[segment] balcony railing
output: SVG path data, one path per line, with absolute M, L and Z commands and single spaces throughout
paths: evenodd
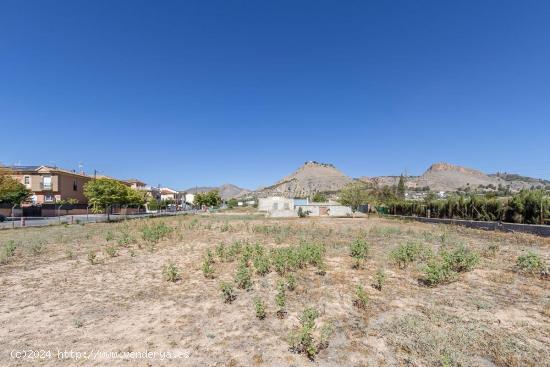
M 40 186 L 41 190 L 47 191 L 52 190 L 52 185 L 51 183 L 49 184 L 40 183 Z

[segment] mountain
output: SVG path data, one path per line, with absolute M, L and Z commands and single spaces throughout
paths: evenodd
M 183 191 L 193 194 L 199 192 L 206 192 L 214 190 L 218 190 L 222 199 L 222 200 L 226 200 L 239 197 L 244 196 L 251 192 L 250 190 L 242 188 L 232 184 L 224 184 L 218 187 L 193 187 Z
M 421 176 L 409 176 L 406 180 L 406 186 L 411 189 L 418 188 L 428 188 L 433 191 L 455 191 L 469 187 L 473 189 L 480 187 L 491 187 L 498 188 L 499 186 L 506 187 L 513 191 L 517 191 L 533 187 L 543 187 L 550 184 L 549 181 L 507 173 L 487 174 L 475 169 L 464 167 L 443 162 L 439 162 L 431 165 Z M 360 180 L 364 182 L 377 184 L 379 186 L 390 186 L 397 185 L 400 176 L 381 176 L 379 177 L 361 177 Z
M 295 197 L 307 197 L 319 192 L 329 193 L 338 191 L 354 180 L 347 176 L 337 169 L 334 165 L 326 163 L 321 163 L 313 161 L 308 161 L 294 172 L 276 183 L 272 185 L 258 190 L 251 194 L 258 197 L 274 196 Z

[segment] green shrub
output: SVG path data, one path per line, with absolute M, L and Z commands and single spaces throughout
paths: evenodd
M 293 274 L 289 274 L 286 276 L 286 280 L 287 288 L 289 291 L 294 291 L 296 287 L 296 279 L 294 275 Z
M 356 239 L 350 246 L 350 253 L 353 258 L 360 259 L 366 259 L 368 255 L 369 249 L 369 247 L 365 240 Z
M 434 286 L 439 284 L 448 283 L 456 279 L 457 273 L 452 269 L 451 264 L 442 259 L 432 259 L 426 266 L 424 269 L 424 275 L 423 280 L 426 285 L 430 286 Z
M 150 225 L 146 225 L 142 230 L 142 236 L 144 240 L 148 242 L 153 244 L 158 242 L 162 239 L 168 236 L 173 230 L 173 228 L 169 227 L 164 222 L 155 223 Z
M 8 258 L 12 257 L 16 254 L 15 253 L 17 247 L 17 243 L 13 240 L 9 240 L 4 246 L 4 255 Z
M 263 255 L 258 255 L 254 258 L 253 262 L 254 268 L 255 268 L 257 273 L 262 276 L 268 274 L 270 270 L 269 258 L 267 256 Z
M 114 235 L 111 231 L 107 231 L 105 238 L 108 242 L 113 240 L 114 239 Z
M 316 326 L 315 321 L 318 316 L 318 312 L 312 308 L 307 308 L 299 318 L 301 325 L 299 329 L 290 334 L 290 347 L 293 352 L 305 354 L 309 359 L 313 360 L 319 351 L 319 347 L 314 338 L 313 332 L 314 332 Z M 322 341 L 326 343 L 328 341 Z
M 367 293 L 361 285 L 357 285 L 356 288 L 355 294 L 354 305 L 355 306 L 361 309 L 366 309 L 369 301 L 369 298 Z
M 431 255 L 431 251 L 427 249 L 422 245 L 415 242 L 407 242 L 406 244 L 402 244 L 397 247 L 390 252 L 390 259 L 395 263 L 401 268 L 405 268 L 408 264 L 413 262 L 419 259 L 425 259 Z
M 286 301 L 285 283 L 283 281 L 279 280 L 277 286 L 277 292 L 275 298 L 275 302 L 277 306 L 278 310 L 277 311 L 277 315 L 279 318 L 283 318 L 286 313 L 285 309 Z
M 386 278 L 386 275 L 383 269 L 379 268 L 381 269 L 378 269 L 375 275 L 374 287 L 378 290 L 381 291 L 385 282 Z
M 245 289 L 250 289 L 252 285 L 250 271 L 245 262 L 243 261 L 242 260 L 237 269 L 234 280 L 238 288 Z
M 210 279 L 214 278 L 214 270 L 212 266 L 212 263 L 207 259 L 209 258 L 205 258 L 203 262 L 202 267 L 203 274 L 205 278 L 210 278 Z
M 120 236 L 117 240 L 118 245 L 124 247 L 126 247 L 135 242 L 135 240 L 128 232 L 124 231 L 122 232 L 121 232 Z
M 40 241 L 33 243 L 30 248 L 30 251 L 32 255 L 40 255 L 44 250 L 44 243 Z
M 116 247 L 117 246 L 107 246 L 105 249 L 105 251 L 109 257 L 116 257 L 118 255 L 118 251 Z
M 461 246 L 456 249 L 450 252 L 446 251 L 442 251 L 440 255 L 443 259 L 449 266 L 454 272 L 464 272 L 473 270 L 479 262 L 479 256 L 478 254 L 463 246 Z
M 232 285 L 228 283 L 224 282 L 223 281 L 220 285 L 220 289 L 225 303 L 232 303 L 236 298 Z
M 544 270 L 544 263 L 541 257 L 537 254 L 529 251 L 527 254 L 522 255 L 517 258 L 516 264 L 520 272 L 534 274 L 538 273 Z
M 220 261 L 225 261 L 226 259 L 226 248 L 225 244 L 221 243 L 215 248 L 216 255 Z
M 265 319 L 266 315 L 266 307 L 264 301 L 259 298 L 255 298 L 254 301 L 256 317 L 261 320 Z
M 177 267 L 172 263 L 170 263 L 163 268 L 163 274 L 166 281 L 175 282 L 180 278 L 179 271 Z

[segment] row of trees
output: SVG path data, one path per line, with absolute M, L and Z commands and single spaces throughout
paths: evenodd
M 101 212 L 114 205 L 127 206 L 140 206 L 145 204 L 145 193 L 131 188 L 116 180 L 105 178 L 93 179 L 84 185 L 84 194 L 88 200 L 88 202 L 94 212 Z
M 383 204 L 391 214 L 401 215 L 428 216 L 438 218 L 450 218 L 489 221 L 501 221 L 531 224 L 543 223 L 546 218 L 550 217 L 550 199 L 543 190 L 524 190 L 508 198 L 502 198 L 489 195 L 452 195 L 444 199 L 428 198 L 422 201 L 402 200 L 393 200 Z
M 494 195 L 456 194 L 443 199 L 437 198 L 433 193 L 429 193 L 423 200 L 405 200 L 399 187 L 378 187 L 361 183 L 351 183 L 340 192 L 340 203 L 351 207 L 354 212 L 362 205 L 369 204 L 385 209 L 391 214 L 413 216 L 427 216 L 439 218 L 450 218 L 489 221 L 501 221 L 532 224 L 541 223 L 550 216 L 550 198 L 545 190 L 523 190 L 507 198 L 498 197 Z

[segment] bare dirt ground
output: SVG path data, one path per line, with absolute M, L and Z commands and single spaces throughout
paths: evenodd
M 0 269 L 0 366 L 67 366 L 71 365 L 100 366 L 426 366 L 550 366 L 550 286 L 548 277 L 518 271 L 517 257 L 531 250 L 550 265 L 550 240 L 528 235 L 495 233 L 455 227 L 374 218 L 340 219 L 271 219 L 234 215 L 230 216 L 197 216 L 135 220 L 124 223 L 63 226 L 0 231 L 1 260 Z M 286 291 L 285 314 L 283 319 L 276 316 L 277 281 L 282 278 L 272 265 L 269 273 L 260 276 L 250 260 L 248 264 L 252 283 L 250 289 L 240 289 L 233 283 L 244 250 L 222 258 L 215 248 L 222 243 L 228 248 L 237 241 L 241 244 L 262 244 L 266 251 L 306 243 L 314 243 L 324 247 L 323 264 L 305 266 L 288 272 L 296 278 L 296 289 Z M 464 246 L 480 256 L 474 270 L 461 273 L 451 282 L 429 287 L 421 282 L 426 262 L 418 259 L 401 269 L 390 257 L 390 251 L 405 243 L 416 243 L 436 253 L 440 249 Z M 312 360 L 302 353 L 290 350 L 289 335 L 300 327 L 299 315 L 310 306 L 319 312 L 313 330 L 316 354 Z M 368 258 L 356 269 L 350 253 L 350 244 L 357 239 L 365 239 L 369 246 Z M 219 288 L 222 281 L 233 285 L 236 298 L 232 303 L 226 303 Z M 212 254 L 213 278 L 205 277 L 202 266 L 208 249 Z M 357 307 L 356 288 L 360 284 L 369 297 L 364 308 Z M 254 299 L 262 299 L 266 306 L 266 319 L 256 318 Z M 165 267 L 173 263 L 178 273 L 175 282 L 167 281 Z M 156 237 L 147 230 L 164 222 L 169 229 Z M 382 290 L 373 287 L 379 270 L 386 275 Z M 326 342 L 319 343 L 321 330 L 332 329 Z M 23 351 L 45 351 L 37 355 Z

